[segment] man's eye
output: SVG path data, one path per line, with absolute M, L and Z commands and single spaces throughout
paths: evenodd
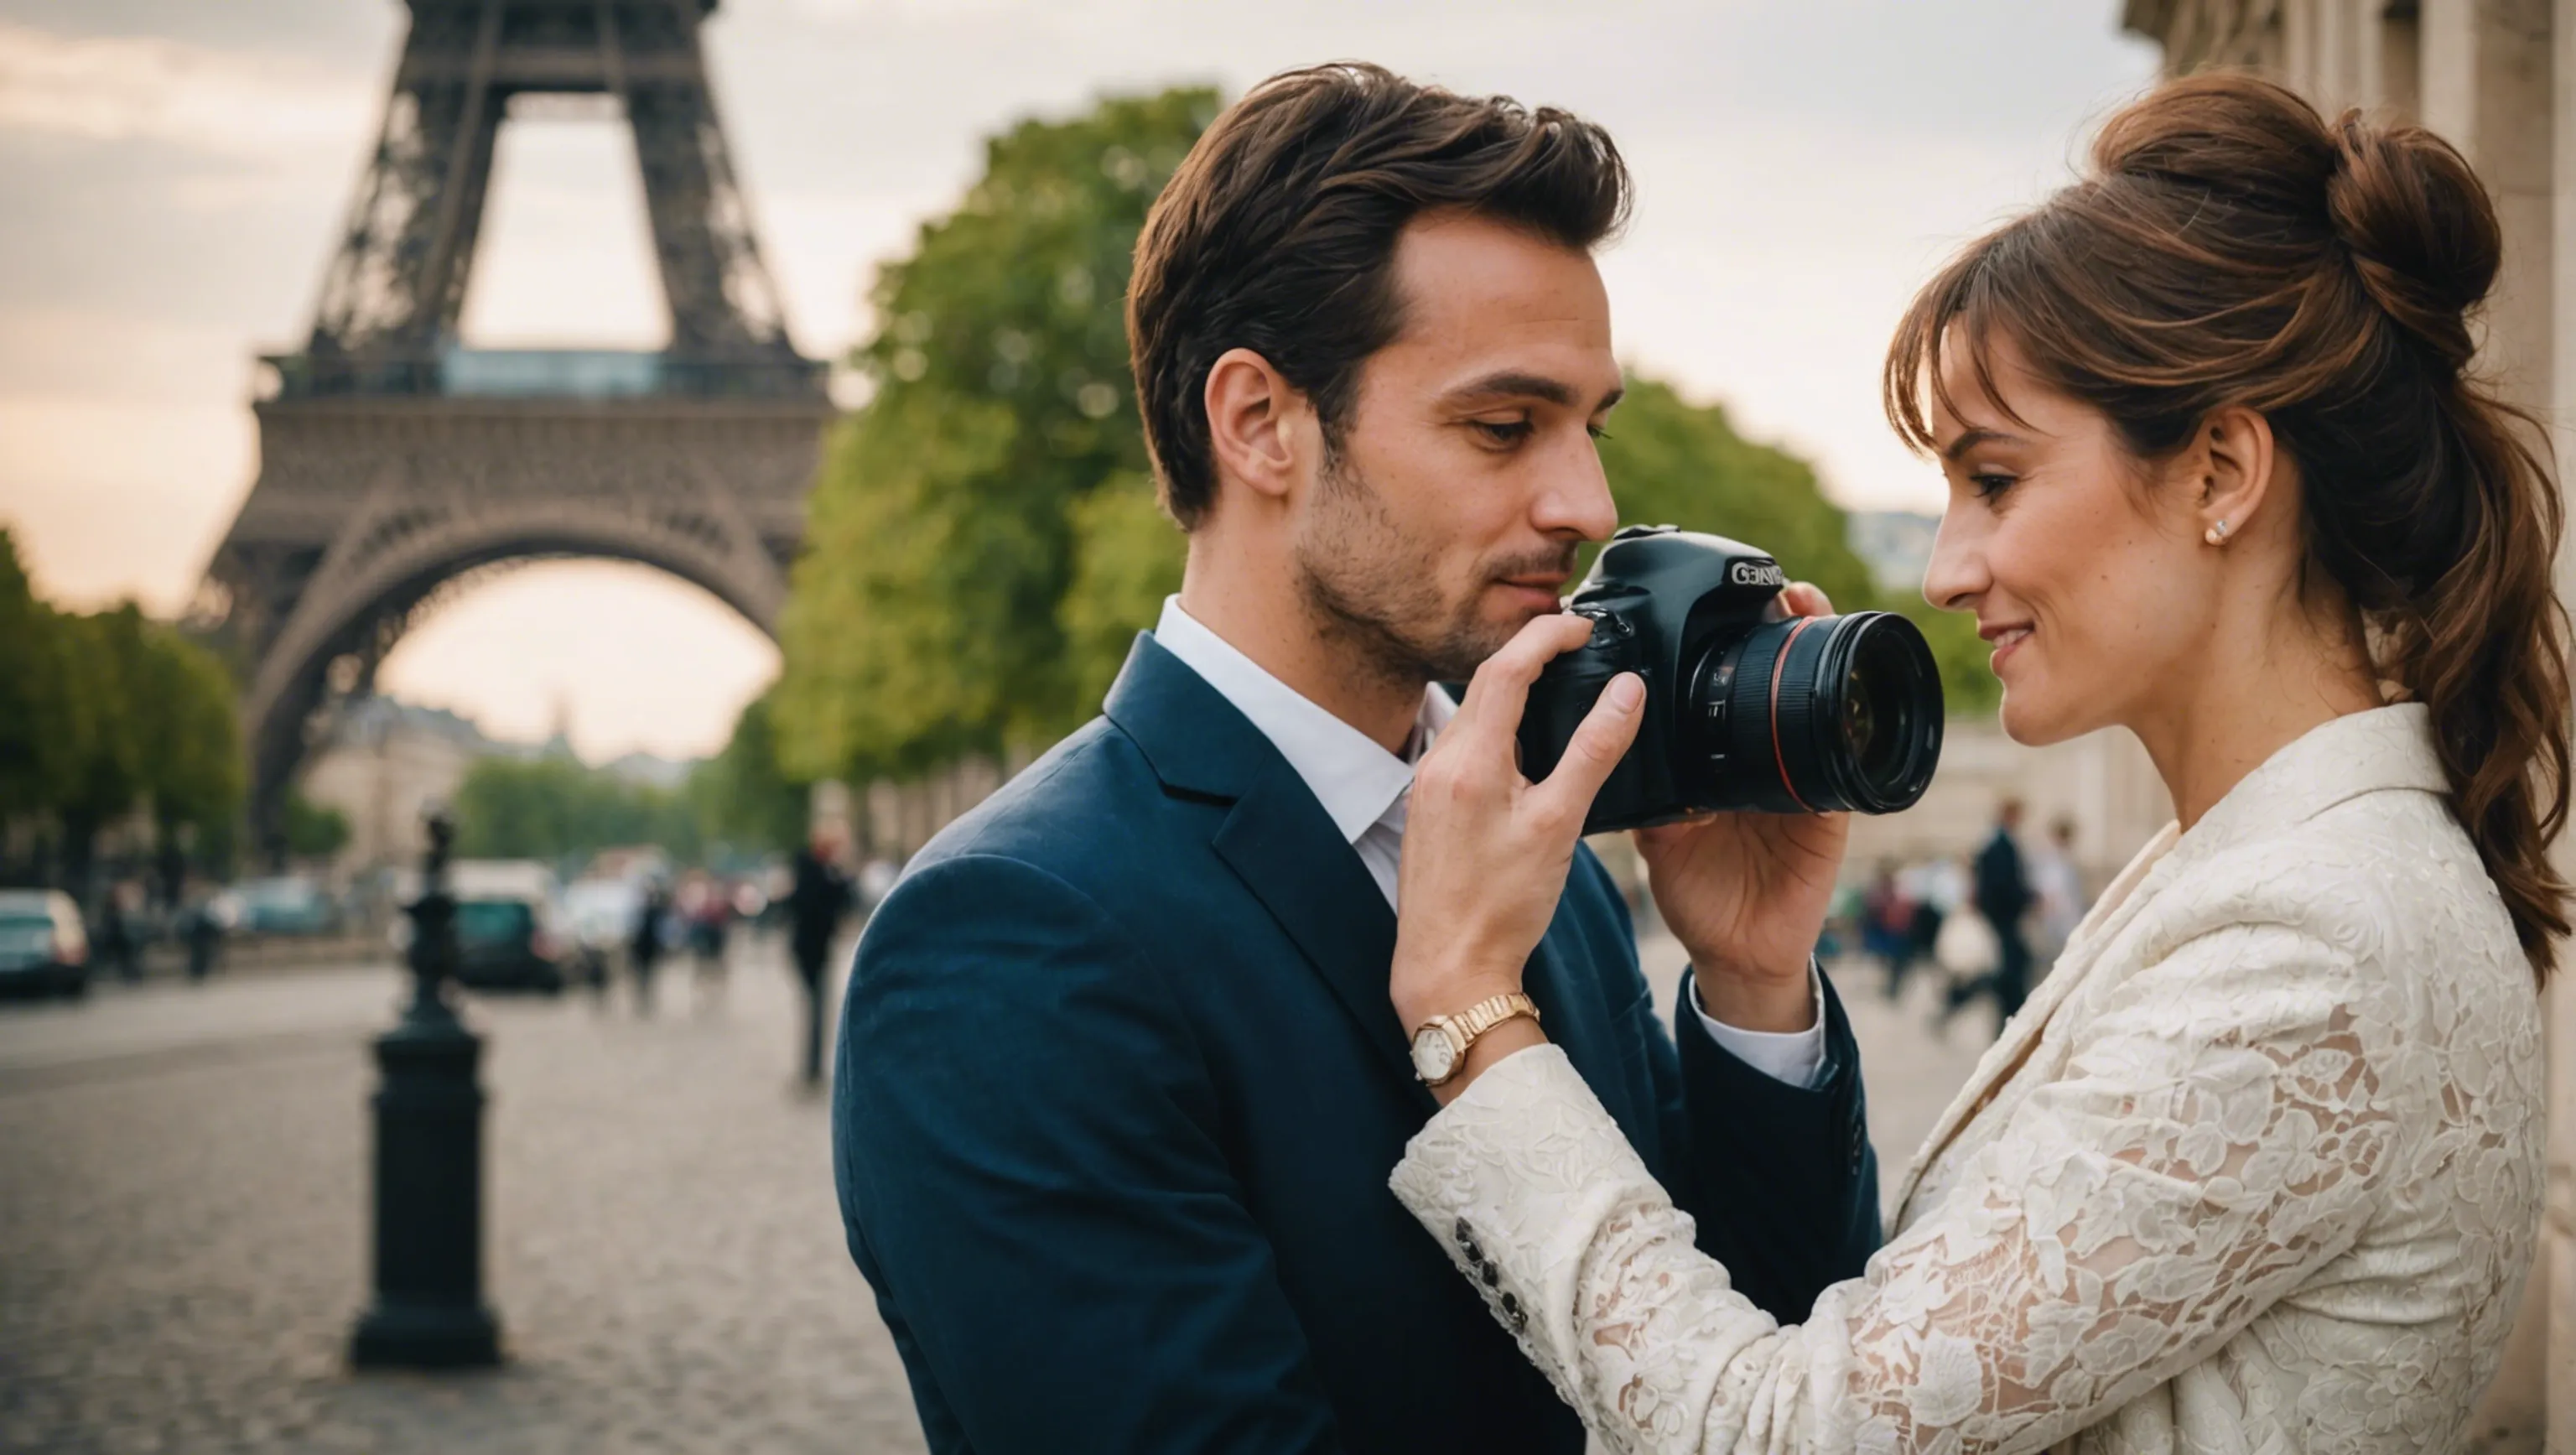
M 1612 438 L 1604 426 L 1597 424 L 1588 424 L 1587 431 L 1594 441 L 1604 441 Z
M 1478 420 L 1470 421 L 1472 427 L 1493 443 L 1501 445 L 1519 444 L 1534 432 L 1534 423 L 1525 418 L 1508 421 L 1496 421 Z

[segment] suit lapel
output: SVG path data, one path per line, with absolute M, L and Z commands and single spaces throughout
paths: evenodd
M 2039 988 L 1985 1054 L 1947 1108 L 1907 1170 L 1893 1206 L 1900 1224 L 1917 1186 L 1931 1164 L 2023 1064 L 2056 1011 L 2101 960 L 2103 951 L 2148 901 L 2169 870 L 2175 830 L 2169 825 L 2118 875 L 2073 934 Z
M 1405 1038 L 1390 1001 L 1388 974 L 1396 937 L 1396 918 L 1367 869 L 1303 782 L 1283 760 L 1246 790 L 1213 838 L 1212 848 L 1267 909 L 1344 1006 L 1374 1053 L 1393 1071 L 1416 1087 Z
M 1285 757 L 1221 694 L 1147 635 L 1141 633 L 1104 710 L 1139 747 L 1169 792 L 1233 804 L 1211 841 L 1212 850 L 1259 900 L 1348 1012 L 1374 1054 L 1417 1095 L 1426 1114 L 1435 1104 L 1413 1075 L 1406 1040 L 1389 999 L 1388 975 L 1396 933 L 1396 917 L 1361 860 Z

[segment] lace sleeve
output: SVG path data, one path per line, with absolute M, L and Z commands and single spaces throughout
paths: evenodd
M 1558 1048 L 1541 1047 L 1501 1061 L 1416 1136 L 1392 1181 L 1396 1192 L 1478 1284 L 1529 1355 L 1612 1449 L 1637 1452 L 2034 1451 L 2083 1428 L 2209 1354 L 2356 1236 L 2393 1138 L 2381 1073 L 2388 1048 L 2364 1044 L 2379 1023 L 2355 1011 L 2349 958 L 2320 939 L 2276 924 L 2205 934 L 2133 978 L 2090 1024 L 2064 1073 L 2023 1102 L 1941 1201 L 1873 1258 L 1864 1276 L 1826 1290 L 1804 1326 L 1782 1327 L 1731 1290 L 1727 1270 L 1694 1249 L 1692 1220 L 1674 1208 Z

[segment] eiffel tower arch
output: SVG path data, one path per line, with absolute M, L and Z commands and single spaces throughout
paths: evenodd
M 258 479 L 210 565 L 195 614 L 241 666 L 254 842 L 276 846 L 285 791 L 341 701 L 368 688 L 386 653 L 469 574 L 509 560 L 580 556 L 638 561 L 703 587 L 764 631 L 774 631 L 830 406 L 821 365 L 800 355 L 788 337 L 714 109 L 698 32 L 718 0 L 408 0 L 411 19 L 374 153 L 350 210 L 303 350 L 264 358 Z M 516 96 L 601 96 L 623 116 L 635 143 L 672 340 L 661 352 L 466 349 L 458 332 L 498 134 Z

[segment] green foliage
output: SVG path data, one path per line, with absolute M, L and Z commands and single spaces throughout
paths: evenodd
M 464 857 L 530 858 L 554 861 L 581 858 L 605 847 L 657 843 L 683 861 L 696 859 L 700 843 L 697 822 L 683 794 L 636 783 L 587 766 L 565 754 L 530 760 L 487 758 L 475 763 L 458 789 L 452 806 L 457 826 L 457 852 Z
M 351 827 L 346 815 L 336 808 L 317 804 L 299 792 L 289 791 L 283 806 L 283 833 L 288 853 L 298 858 L 327 859 L 345 847 L 351 836 Z
M 1840 611 L 1883 609 L 1903 613 L 1925 633 L 1939 668 L 1949 713 L 1972 715 L 1990 713 L 2000 702 L 2000 685 L 1987 666 L 1988 650 L 1966 614 L 1935 610 L 1915 591 L 1881 593 L 1848 542 L 1845 514 L 1821 494 L 1811 467 L 1785 450 L 1746 441 L 1734 431 L 1720 405 L 1693 406 L 1658 381 L 1631 377 L 1626 397 L 1612 415 L 1599 451 L 1624 523 L 1671 523 L 1728 537 L 1772 552 L 1791 577 L 1821 586 Z
M 9 530 L 0 526 L 0 823 L 51 811 L 82 766 L 89 737 L 88 698 L 76 690 L 73 633 L 68 621 L 35 596 Z
M 1625 397 L 1609 418 L 1600 454 L 1623 524 L 1673 524 L 1738 540 L 1774 554 L 1792 579 L 1814 582 L 1845 612 L 1878 605 L 1868 569 L 1847 545 L 1844 513 L 1821 494 L 1812 467 L 1786 451 L 1746 440 L 1734 430 L 1721 405 L 1692 405 L 1664 382 L 1632 376 Z
M 1076 545 L 1076 570 L 1062 609 L 1067 669 L 1075 703 L 1096 706 L 1104 697 L 1131 649 L 1135 633 L 1155 624 L 1165 598 L 1179 591 L 1185 554 L 1184 538 L 1160 507 L 1150 475 L 1128 473 L 1115 477 L 1075 504 L 1072 514 Z
M 1049 740 L 1093 713 L 1129 647 L 1179 581 L 1184 541 L 1156 506 L 1133 400 L 1121 311 L 1134 242 L 1152 198 L 1219 106 L 1214 91 L 1187 89 L 1109 101 L 1067 122 L 1025 121 L 989 144 L 984 175 L 953 214 L 922 227 L 913 255 L 882 270 L 873 297 L 883 328 L 855 357 L 876 388 L 869 405 L 836 431 L 810 502 L 805 549 L 781 626 L 784 672 L 764 708 L 780 782 L 912 775 L 974 753 Z M 1845 543 L 1844 520 L 1800 459 L 1737 435 L 1721 407 L 1693 405 L 1660 381 L 1633 379 L 1601 450 L 1623 522 L 1672 522 L 1757 543 L 1850 611 L 1878 605 L 1867 570 Z M 1957 704 L 1979 678 L 1954 667 L 1956 629 L 1930 622 Z
M 1992 714 L 2001 704 L 2001 685 L 1989 666 L 1990 648 L 1977 636 L 1974 619 L 1971 614 L 1934 609 L 1917 591 L 1889 604 L 1889 609 L 1900 610 L 1924 632 L 1940 671 L 1947 711 L 1952 716 L 1982 716 Z
M 725 750 L 692 772 L 685 794 L 704 835 L 743 850 L 788 852 L 804 841 L 809 827 L 811 783 L 789 777 L 778 761 L 771 693 L 765 693 L 743 707 Z
M 873 297 L 883 329 L 856 357 L 876 388 L 870 404 L 837 432 L 810 502 L 807 543 L 781 629 L 786 668 L 773 700 L 781 760 L 799 778 L 917 772 L 964 754 L 1057 735 L 1096 708 L 1097 654 L 1068 640 L 1078 618 L 1096 646 L 1109 630 L 1102 602 L 1079 606 L 1078 582 L 1136 585 L 1132 501 L 1093 519 L 1079 508 L 1094 491 L 1147 474 L 1125 350 L 1122 310 L 1134 242 L 1150 202 L 1220 105 L 1213 90 L 1190 88 L 1106 101 L 1068 122 L 1025 121 L 989 144 L 984 175 L 953 214 L 923 226 L 913 255 L 882 270 Z
M 140 674 L 148 708 L 139 714 L 137 734 L 146 792 L 164 829 L 183 824 L 206 828 L 229 823 L 246 800 L 247 776 L 233 678 L 216 655 L 164 625 L 147 628 Z

